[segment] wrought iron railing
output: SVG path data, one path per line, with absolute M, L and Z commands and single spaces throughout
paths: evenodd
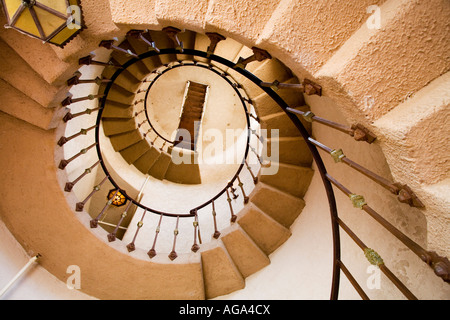
M 242 94 L 243 90 L 231 77 L 219 68 L 208 63 L 196 61 L 196 57 L 215 62 L 227 68 L 231 68 L 261 89 L 282 109 L 295 126 L 306 143 L 311 153 L 327 195 L 332 228 L 333 250 L 333 269 L 330 299 L 338 299 L 341 270 L 363 299 L 368 299 L 367 295 L 352 275 L 342 260 L 340 230 L 344 230 L 363 251 L 370 264 L 378 266 L 381 270 L 408 299 L 416 299 L 415 295 L 389 270 L 381 257 L 372 249 L 367 247 L 339 216 L 333 186 L 349 197 L 354 206 L 366 212 L 434 270 L 435 274 L 445 281 L 450 283 L 450 264 L 448 259 L 433 252 L 427 251 L 392 225 L 367 204 L 363 196 L 355 194 L 329 174 L 319 151 L 324 151 L 331 155 L 336 163 L 343 163 L 371 179 L 397 196 L 399 201 L 414 207 L 422 208 L 423 204 L 408 186 L 393 182 L 378 175 L 346 157 L 340 149 L 333 149 L 312 138 L 298 116 L 309 122 L 316 122 L 354 137 L 358 141 L 373 142 L 376 138 L 370 131 L 360 124 L 348 126 L 315 116 L 311 111 L 304 112 L 291 108 L 278 94 L 277 90 L 298 90 L 309 95 L 321 95 L 322 87 L 305 78 L 300 84 L 283 84 L 276 79 L 272 82 L 264 82 L 246 69 L 247 64 L 271 58 L 270 54 L 258 48 L 253 48 L 254 55 L 245 58 L 241 57 L 236 63 L 214 54 L 217 43 L 226 39 L 218 34 L 207 34 L 211 41 L 206 51 L 184 48 L 178 37 L 179 30 L 172 28 L 165 30 L 174 43 L 174 48 L 158 48 L 146 30 L 131 30 L 128 35 L 140 40 L 149 45 L 149 52 L 138 54 L 115 45 L 113 40 L 102 41 L 101 46 L 128 55 L 129 59 L 125 64 L 119 65 L 115 62 L 96 62 L 91 55 L 80 59 L 80 64 L 87 65 L 92 64 L 116 68 L 114 75 L 108 79 L 81 80 L 81 75 L 77 74 L 68 81 L 70 85 L 89 83 L 106 85 L 103 94 L 73 99 L 72 95 L 63 101 L 64 106 L 88 99 L 99 99 L 99 105 L 96 125 L 81 131 L 76 135 L 60 139 L 60 146 L 89 130 L 96 130 L 96 142 L 67 160 L 61 161 L 60 169 L 64 169 L 73 159 L 83 154 L 90 148 L 96 147 L 99 160 L 73 181 L 67 182 L 65 191 L 71 191 L 74 185 L 90 172 L 96 166 L 100 165 L 105 173 L 105 177 L 84 200 L 77 204 L 76 211 L 82 210 L 87 200 L 108 180 L 129 199 L 129 205 L 134 205 L 144 210 L 133 239 L 127 248 L 131 251 L 135 249 L 135 240 L 142 226 L 145 215 L 149 213 L 160 215 L 152 247 L 148 252 L 150 259 L 156 255 L 156 245 L 163 217 L 176 218 L 172 250 L 169 256 L 172 260 L 177 257 L 176 246 L 179 219 L 187 217 L 193 218 L 194 236 L 192 251 L 199 250 L 198 210 L 211 205 L 214 222 L 214 239 L 221 237 L 216 221 L 215 201 L 220 197 L 226 195 L 230 206 L 231 222 L 237 221 L 230 199 L 237 190 L 232 186 L 237 181 L 245 202 L 249 199 L 243 188 L 239 175 L 242 169 L 246 167 L 256 185 L 259 175 L 248 164 L 247 157 L 251 148 L 249 144 L 251 134 L 257 135 L 250 125 L 245 156 L 235 175 L 218 194 L 202 204 L 193 208 L 187 213 L 172 213 L 155 210 L 130 197 L 112 178 L 103 160 L 99 140 L 99 131 L 101 127 L 102 112 L 110 89 L 116 78 L 130 66 L 144 59 L 157 56 L 182 54 L 194 57 L 193 61 L 174 61 L 171 65 L 165 64 L 158 70 L 153 70 L 153 79 L 142 81 L 150 85 L 137 93 L 148 93 L 152 83 L 168 70 L 188 65 L 208 69 L 222 76 L 234 88 L 240 99 L 246 112 L 248 125 L 251 118 L 259 121 L 258 115 L 246 108 L 253 106 L 249 97 Z M 146 114 L 147 124 L 151 127 L 144 134 L 144 138 L 152 131 L 156 133 L 156 140 L 160 138 L 170 143 L 174 143 L 157 133 Z M 66 122 L 75 117 L 93 112 L 89 108 L 86 112 L 75 114 L 68 113 L 64 119 Z M 147 112 L 146 97 L 136 103 L 144 103 L 144 107 L 138 113 Z

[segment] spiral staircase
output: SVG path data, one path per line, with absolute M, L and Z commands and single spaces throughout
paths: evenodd
M 382 177 L 351 160 L 342 153 L 313 138 L 313 125 L 320 124 L 347 134 L 359 144 L 372 143 L 377 137 L 361 123 L 347 126 L 316 116 L 306 101 L 319 98 L 325 89 L 304 75 L 300 78 L 288 67 L 268 52 L 255 46 L 246 46 L 217 32 L 197 32 L 165 26 L 157 30 L 128 27 L 125 33 L 102 35 L 86 56 L 77 51 L 76 68 L 71 74 L 63 73 L 67 85 L 57 90 L 48 84 L 50 98 L 35 98 L 61 103 L 57 113 L 45 116 L 57 133 L 28 127 L 12 117 L 5 115 L 5 129 L 20 128 L 22 135 L 14 137 L 19 148 L 44 157 L 40 163 L 55 163 L 57 179 L 43 176 L 33 166 L 33 157 L 25 157 L 20 165 L 7 161 L 9 167 L 33 181 L 34 191 L 40 184 L 58 196 L 42 205 L 49 214 L 47 225 L 33 224 L 27 216 L 3 217 L 12 231 L 16 231 L 19 242 L 36 250 L 42 254 L 42 264 L 64 279 L 65 263 L 57 264 L 52 256 L 81 266 L 87 283 L 86 293 L 102 299 L 212 299 L 243 289 L 247 278 L 271 264 L 271 255 L 291 237 L 291 228 L 306 205 L 304 199 L 316 170 L 323 180 L 332 217 L 334 261 L 331 299 L 337 298 L 340 272 L 344 273 L 362 298 L 368 298 L 339 257 L 339 227 L 361 247 L 371 263 L 379 266 L 400 292 L 410 299 L 417 298 L 385 265 L 377 253 L 367 247 L 337 215 L 333 186 L 351 198 L 354 206 L 366 211 L 411 250 L 442 279 L 448 281 L 448 259 L 423 248 L 381 217 L 362 198 L 358 197 L 327 172 L 318 151 L 329 153 L 335 161 L 345 163 L 394 194 L 405 207 L 424 208 L 424 204 L 409 186 Z M 191 160 L 198 156 L 191 140 L 184 148 L 178 135 L 166 136 L 151 111 L 152 88 L 172 72 L 197 68 L 226 82 L 242 104 L 247 136 L 242 160 L 233 167 L 233 174 L 218 184 L 197 204 L 195 199 L 190 207 L 173 204 L 165 208 L 156 200 L 148 202 L 151 193 L 167 196 L 167 202 L 189 203 L 192 194 L 207 191 L 208 175 L 199 163 L 177 164 L 172 160 L 176 152 L 188 153 Z M 210 100 L 205 100 L 205 91 L 186 87 L 183 106 L 201 109 L 195 101 L 208 110 Z M 201 113 L 187 110 L 184 114 L 191 114 L 175 127 L 188 128 L 191 137 L 195 135 L 194 120 L 202 119 Z M 121 192 L 128 201 L 124 207 L 114 207 L 107 195 Z M 266 163 L 267 151 L 273 147 L 279 150 L 277 161 Z M 23 115 L 17 110 L 18 118 L 33 123 L 32 115 Z M 11 89 L 7 94 L 11 101 L 21 101 Z M 278 136 L 263 136 L 262 132 L 277 129 Z M 31 76 L 31 84 L 38 77 L 24 67 L 18 67 Z M 27 201 L 37 201 L 39 195 L 27 194 Z M 59 234 L 54 243 L 44 234 Z M 7 59 L 20 60 L 11 49 Z M 14 186 L 18 183 L 7 174 L 7 182 Z M 270 165 L 278 167 L 276 173 L 268 172 Z M 120 5 L 112 5 L 113 13 Z M 21 224 L 28 233 L 22 234 Z M 15 155 L 13 147 L 6 148 Z

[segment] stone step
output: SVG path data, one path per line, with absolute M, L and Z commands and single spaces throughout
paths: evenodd
M 135 95 L 118 86 L 113 85 L 110 89 L 108 93 L 107 98 L 108 100 L 118 102 L 125 105 L 131 105 L 135 99 Z
M 148 174 L 150 169 L 159 157 L 161 153 L 157 148 L 152 147 L 133 163 L 133 164 L 138 170 L 145 174 Z
M 133 116 L 133 106 L 125 106 L 121 104 L 115 104 L 110 101 L 106 101 L 105 104 L 102 114 L 102 118 L 105 119 L 131 119 Z
M 165 179 L 176 183 L 183 184 L 201 184 L 201 177 L 199 165 L 194 163 L 188 164 L 183 163 L 177 164 L 170 162 L 169 166 L 165 175 Z
M 279 137 L 296 137 L 301 135 L 299 131 L 287 114 L 283 111 L 276 113 L 272 114 L 261 117 L 261 121 L 263 122 L 265 129 L 278 129 Z M 298 117 L 308 132 L 311 132 L 311 123 L 304 120 L 303 117 Z M 295 109 L 303 111 L 308 111 L 310 107 L 306 106 L 302 106 L 300 107 L 296 107 Z
M 139 87 L 141 82 L 131 73 L 127 70 L 123 70 L 120 74 L 115 80 L 114 83 L 119 86 L 120 86 L 130 92 L 135 92 L 137 91 Z M 106 67 L 102 73 L 102 77 L 107 79 L 111 79 L 114 74 L 117 70 L 117 68 L 111 67 Z
M 269 255 L 279 247 L 290 237 L 291 233 L 287 228 L 280 224 L 255 206 L 249 203 L 240 213 L 239 211 L 237 222 L 240 226 L 250 237 L 266 255 Z
M 272 147 L 278 150 L 278 155 L 279 159 L 278 162 L 288 164 L 303 166 L 309 167 L 312 162 L 312 155 L 305 141 L 302 137 L 281 137 L 277 138 L 267 139 L 267 150 L 268 156 L 271 156 L 270 152 Z
M 296 197 L 264 183 L 260 182 L 253 191 L 250 197 L 250 201 L 266 214 L 288 229 L 289 228 L 302 211 L 305 205 L 305 203 L 303 199 Z
M 302 199 L 306 192 L 311 181 L 313 175 L 313 171 L 311 168 L 279 163 L 278 172 L 275 174 L 264 174 L 269 170 L 263 167 L 261 170 L 260 181 L 287 193 L 294 196 Z
M 150 169 L 149 168 L 148 174 L 160 180 L 163 180 L 170 164 L 171 162 L 171 155 L 165 152 L 161 152 L 160 156 L 157 159 Z
M 133 163 L 146 153 L 146 152 L 150 150 L 150 144 L 144 139 L 120 151 L 120 153 L 125 160 L 128 164 L 132 164 Z
M 220 237 L 234 263 L 243 277 L 246 278 L 270 264 L 270 260 L 268 257 L 241 228 L 236 228 L 236 230 L 225 234 Z
M 120 134 L 115 135 L 109 137 L 112 145 L 115 151 L 120 151 L 142 140 L 142 137 L 139 131 L 139 129 L 135 129 L 135 130 Z
M 136 39 L 132 37 L 127 37 L 127 40 L 133 51 L 134 52 L 139 55 L 148 52 L 149 48 L 149 46 L 143 41 L 139 39 Z M 146 67 L 150 72 L 162 65 L 161 61 L 159 57 L 160 56 L 154 56 L 149 58 L 143 59 L 141 61 Z
M 245 287 L 245 281 L 232 259 L 225 248 L 221 246 L 217 246 L 217 247 L 201 252 L 201 260 L 203 273 L 203 277 L 205 289 L 205 295 L 206 299 L 210 299 L 236 291 Z
M 266 93 L 264 92 L 252 100 L 258 115 L 262 117 L 276 113 L 282 111 L 281 107 Z M 305 105 L 305 103 L 303 95 L 300 91 L 287 89 L 280 89 L 276 92 L 290 107 L 301 106 Z M 293 84 L 298 83 L 298 79 L 295 77 L 293 77 L 283 83 Z
M 102 122 L 104 132 L 106 136 L 111 136 L 119 134 L 128 132 L 133 131 L 136 129 L 136 123 L 133 117 L 130 119 L 103 119 Z

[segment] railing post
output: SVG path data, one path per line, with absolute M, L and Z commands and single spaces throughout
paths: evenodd
M 83 210 L 85 205 L 90 198 L 97 192 L 100 190 L 101 186 L 105 183 L 108 178 L 108 176 L 106 176 L 98 185 L 94 186 L 93 190 L 82 202 L 78 202 L 76 205 L 76 211 L 79 212 Z
M 214 54 L 214 52 L 218 43 L 226 39 L 225 37 L 217 33 L 211 33 L 207 32 L 206 35 L 210 39 L 210 43 L 207 49 L 207 56 L 209 59 L 210 55 Z
M 125 54 L 131 56 L 135 58 L 139 58 L 139 56 L 130 50 L 127 50 L 114 45 L 114 42 L 118 40 L 116 39 L 112 39 L 114 40 L 102 40 L 99 45 L 99 47 L 103 47 L 110 50 L 114 50 Z
M 155 248 L 159 232 L 160 232 L 161 224 L 163 216 L 161 213 L 160 218 L 158 224 L 155 231 L 155 235 L 152 247 L 151 248 L 147 253 L 150 258 L 153 258 L 155 255 L 156 257 L 156 252 Z
M 66 160 L 66 159 L 61 160 L 59 165 L 58 168 L 62 170 L 71 162 L 83 154 L 86 154 L 88 150 L 89 150 L 98 144 L 97 142 L 88 147 L 83 149 L 78 153 L 70 158 Z
M 69 192 L 71 192 L 76 183 L 81 180 L 84 176 L 92 172 L 92 169 L 100 163 L 100 160 L 98 160 L 95 164 L 85 170 L 83 174 L 78 177 L 78 178 L 71 182 L 67 182 L 65 185 L 64 191 Z
M 197 243 L 197 234 L 199 225 L 198 223 L 198 219 L 197 210 L 194 210 L 194 212 L 190 212 L 194 214 L 195 214 L 194 219 L 193 225 L 194 227 L 194 243 L 191 249 L 194 253 L 198 251 L 200 248 L 200 247 Z
M 176 240 L 179 233 L 178 224 L 179 226 L 179 216 L 177 216 L 176 226 L 174 230 L 174 235 L 173 246 L 172 250 L 168 256 L 171 261 L 172 259 L 172 261 L 177 258 L 178 255 L 177 254 L 175 250 L 176 246 Z
M 184 51 L 183 44 L 178 38 L 178 33 L 182 32 L 180 31 L 182 30 L 172 27 L 166 27 L 161 30 L 166 33 L 169 38 L 173 41 L 176 50 L 182 53 Z
M 258 61 L 261 62 L 267 59 L 271 59 L 272 57 L 266 50 L 260 49 L 256 47 L 252 47 L 253 53 L 253 55 L 247 58 L 244 58 L 240 57 L 238 61 L 235 65 L 234 68 L 238 68 L 245 69 L 247 65 L 248 64 L 254 61 Z
M 215 210 L 215 204 L 213 200 L 212 202 L 212 212 L 214 227 L 214 231 L 215 229 L 213 236 L 216 240 L 217 239 L 220 237 L 220 231 L 218 231 L 216 217 L 217 214 Z
M 145 209 L 142 216 L 140 220 L 137 224 L 137 229 L 131 243 L 130 242 L 127 246 L 127 250 L 130 252 L 134 251 L 136 247 L 135 246 L 135 241 L 139 232 L 143 225 L 143 221 L 145 216 L 147 212 L 147 210 Z

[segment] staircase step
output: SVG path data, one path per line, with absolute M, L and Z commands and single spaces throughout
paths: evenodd
M 157 48 L 172 48 L 175 46 L 174 45 L 171 39 L 163 32 L 150 30 L 149 32 L 152 39 L 156 44 Z M 163 55 L 160 55 L 160 59 L 162 64 L 170 63 L 171 62 L 176 61 L 178 60 L 176 55 L 174 54 L 167 54 Z
M 138 142 L 142 139 L 142 137 L 139 131 L 139 129 L 135 129 L 135 130 L 121 134 L 110 136 L 110 140 L 113 147 L 115 151 L 120 151 Z
M 253 205 L 249 205 L 243 209 L 239 215 L 237 222 L 241 227 L 251 238 L 266 255 L 269 255 L 285 242 L 290 237 L 291 233 L 289 230 L 264 213 L 259 209 Z
M 283 82 L 289 80 L 292 76 L 291 71 L 281 64 L 278 59 L 273 58 L 260 62 L 259 66 L 253 70 L 254 75 L 263 81 L 270 82 L 277 80 Z M 242 76 L 238 76 L 235 80 L 239 83 L 246 89 L 247 94 L 251 97 L 256 97 L 262 93 L 261 89 L 253 84 L 254 83 Z M 246 69 L 250 68 L 251 63 Z
M 122 157 L 126 160 L 128 164 L 132 164 L 133 163 L 137 160 L 145 153 L 150 150 L 150 146 L 148 142 L 144 139 L 120 151 Z
M 283 111 L 277 113 L 261 117 L 261 121 L 263 121 L 266 129 L 279 129 L 279 137 L 293 137 L 300 136 L 300 132 L 290 119 L 288 115 Z M 301 121 L 308 132 L 311 132 L 311 123 L 306 121 L 301 117 L 299 117 L 300 121 Z M 310 107 L 306 106 L 294 108 L 302 111 L 308 111 Z
M 133 51 L 134 52 L 139 55 L 145 53 L 149 51 L 149 46 L 143 41 L 139 39 L 136 39 L 132 37 L 127 37 L 127 40 Z M 140 60 L 146 67 L 150 72 L 162 65 L 161 61 L 158 56 L 155 56 Z
M 155 162 L 150 169 L 148 173 L 152 176 L 160 180 L 163 180 L 167 171 L 168 168 L 171 162 L 171 155 L 165 152 L 161 152 L 160 156 L 158 158 Z
M 150 70 L 148 70 L 144 63 L 140 62 L 142 61 L 137 61 L 137 62 L 131 65 L 127 68 L 136 78 L 140 80 L 150 73 Z M 111 57 L 115 59 L 117 61 L 122 65 L 129 61 L 129 60 L 133 58 L 124 53 L 116 51 L 111 52 Z M 126 50 L 131 50 L 133 53 L 133 47 L 129 44 L 127 40 L 125 40 L 118 46 Z
M 107 98 L 108 100 L 118 102 L 126 105 L 130 105 L 133 103 L 135 96 L 133 93 L 130 93 L 124 89 L 113 85 L 109 91 L 108 94 Z
M 244 278 L 245 278 L 258 271 L 270 264 L 270 260 L 268 257 L 253 241 L 241 228 L 221 236 L 221 239 L 225 246 L 234 263 Z
M 299 198 L 303 198 L 307 190 L 312 178 L 314 172 L 311 168 L 279 163 L 278 166 L 279 166 L 277 174 L 271 175 L 264 174 L 266 168 L 261 168 L 260 181 L 278 189 Z
M 129 91 L 129 92 L 133 92 L 137 91 L 139 87 L 141 82 L 137 79 L 127 70 L 123 70 L 120 74 L 115 80 L 114 83 Z M 108 67 L 103 70 L 102 77 L 103 77 L 107 79 L 111 79 L 114 74 L 117 70 L 117 69 L 112 67 Z
M 214 53 L 215 55 L 220 56 L 228 60 L 232 61 L 236 59 L 236 57 L 239 53 L 243 47 L 244 46 L 240 43 L 230 38 L 225 39 L 227 40 L 221 41 L 217 44 L 216 49 Z M 222 67 L 224 66 L 217 62 L 213 61 L 212 60 L 212 64 L 220 68 L 224 68 Z M 200 49 L 204 51 L 204 48 Z
M 134 118 L 130 118 L 132 119 L 103 119 L 102 122 L 104 132 L 106 136 L 110 136 L 119 134 L 135 130 L 136 128 L 136 123 Z
M 196 34 L 195 32 L 186 30 L 187 31 L 181 32 L 178 35 L 179 40 L 184 43 L 183 44 L 184 49 L 193 49 L 195 46 L 195 40 Z M 181 54 L 177 54 L 177 58 L 180 60 L 193 60 L 193 56 L 191 55 Z
M 199 165 L 194 163 L 188 164 L 183 163 L 179 164 L 176 164 L 171 161 L 165 175 L 165 179 L 176 183 L 185 184 L 201 184 L 201 177 Z
M 261 182 L 259 183 L 250 196 L 250 201 L 261 210 L 286 228 L 289 228 L 302 211 L 305 205 L 304 200 L 293 196 Z
M 252 100 L 255 107 L 259 116 L 262 117 L 282 111 L 281 107 L 266 93 L 264 92 Z M 295 90 L 283 89 L 279 89 L 276 93 L 290 106 L 292 107 L 305 105 L 303 93 L 299 91 Z M 293 84 L 291 83 L 298 83 L 298 79 L 294 77 L 283 83 Z
M 225 249 L 221 247 L 217 247 L 215 248 L 201 252 L 201 257 L 206 299 L 210 299 L 236 291 L 245 287 L 245 281 L 229 255 Z
M 278 144 L 278 149 L 279 162 L 282 163 L 309 167 L 312 162 L 312 155 L 305 141 L 302 137 L 278 137 L 280 138 L 267 139 L 267 146 L 269 155 L 273 144 Z
M 105 119 L 105 118 L 112 119 L 131 119 L 133 116 L 133 109 L 135 109 L 131 106 L 126 107 L 121 104 L 113 104 L 108 101 L 106 101 L 102 114 L 102 118 Z
M 147 175 L 149 171 L 160 155 L 162 153 L 156 148 L 152 147 L 133 163 L 133 164 L 138 170 Z

